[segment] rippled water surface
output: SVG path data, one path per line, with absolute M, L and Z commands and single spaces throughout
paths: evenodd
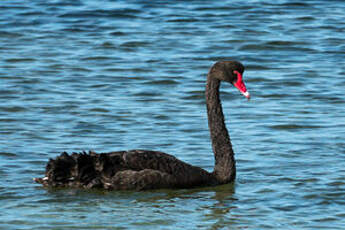
M 344 229 L 345 219 L 345 9 L 344 1 L 299 0 L 257 1 L 115 1 L 77 0 L 55 1 L 1 0 L 0 13 L 0 229 Z M 142 192 L 115 192 L 72 190 L 47 190 L 32 182 L 32 178 L 43 175 L 46 161 L 65 150 L 70 152 L 86 150 L 105 151 L 141 148 L 164 151 L 192 164 L 211 170 L 214 163 L 208 132 L 204 94 L 205 79 L 209 68 L 216 60 L 240 60 L 246 67 L 245 80 L 253 99 L 248 103 L 233 87 L 223 84 L 222 97 L 226 120 L 236 154 L 238 174 L 235 184 L 216 187 L 187 190 L 169 190 Z

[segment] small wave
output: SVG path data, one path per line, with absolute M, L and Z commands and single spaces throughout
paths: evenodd
M 270 128 L 280 130 L 291 130 L 308 129 L 318 129 L 323 128 L 322 126 L 310 125 L 304 125 L 288 124 L 282 124 L 280 125 L 274 125 L 270 126 Z

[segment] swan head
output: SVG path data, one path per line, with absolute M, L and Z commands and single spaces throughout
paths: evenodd
M 236 61 L 222 61 L 215 63 L 211 70 L 211 74 L 218 79 L 222 81 L 225 81 L 230 83 L 238 89 L 248 100 L 250 99 L 250 95 L 246 88 L 245 83 L 244 85 L 243 74 L 245 69 L 243 65 L 240 62 Z

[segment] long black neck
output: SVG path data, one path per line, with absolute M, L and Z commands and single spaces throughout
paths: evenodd
M 207 76 L 206 95 L 206 99 L 208 118 L 208 122 L 214 155 L 215 157 L 215 163 L 214 174 L 216 178 L 219 183 L 227 183 L 234 180 L 236 175 L 236 171 L 234 155 L 229 135 L 224 121 L 224 117 L 220 100 L 219 95 L 220 80 L 213 78 L 211 72 Z

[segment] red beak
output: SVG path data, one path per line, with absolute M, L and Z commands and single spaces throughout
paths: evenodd
M 250 99 L 250 95 L 246 88 L 245 83 L 244 85 L 242 74 L 237 71 L 234 71 L 234 72 L 237 76 L 237 81 L 233 82 L 233 85 L 245 96 L 248 100 Z

